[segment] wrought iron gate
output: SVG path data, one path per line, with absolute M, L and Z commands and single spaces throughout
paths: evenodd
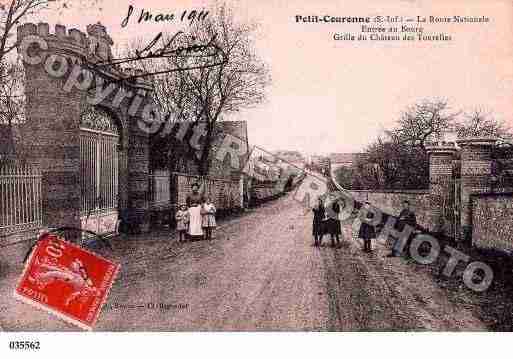
M 80 147 L 81 169 L 81 220 L 82 228 L 101 234 L 116 232 L 118 220 L 118 183 L 119 161 L 118 154 L 119 132 L 113 118 L 107 112 L 97 109 L 93 109 L 83 114 L 81 118 Z

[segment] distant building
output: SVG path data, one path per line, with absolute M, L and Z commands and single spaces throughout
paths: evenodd
M 325 156 L 317 155 L 312 155 L 310 159 L 310 166 L 312 170 L 316 171 L 325 175 L 329 175 L 330 162 L 329 157 Z
M 304 157 L 300 152 L 296 151 L 292 151 L 282 150 L 283 151 L 278 151 L 274 152 L 274 155 L 280 159 L 301 169 L 305 167 L 306 163 L 306 159 Z
M 329 158 L 330 168 L 331 172 L 335 171 L 340 168 L 343 167 L 349 168 L 353 167 L 356 163 L 358 159 L 363 157 L 366 155 L 363 153 L 331 153 L 328 158 Z
M 339 166 L 350 167 L 353 165 L 354 159 L 354 153 L 331 153 L 329 156 L 329 160 L 332 166 L 335 165 Z
M 317 155 L 312 155 L 311 158 L 311 163 L 314 165 L 319 166 L 323 166 L 329 163 L 329 158 L 325 156 Z
M 246 121 L 221 121 L 216 123 L 216 138 L 221 139 L 228 134 L 242 140 L 246 144 L 246 148 L 249 150 L 248 134 Z M 212 157 L 209 172 L 210 176 L 218 178 L 228 178 L 235 179 L 239 177 L 240 173 L 239 171 L 233 171 L 233 170 L 227 159 L 222 163 Z M 216 153 L 217 149 L 214 143 L 211 153 Z

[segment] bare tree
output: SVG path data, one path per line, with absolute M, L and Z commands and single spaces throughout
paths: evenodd
M 441 136 L 444 130 L 452 126 L 459 112 L 449 112 L 448 101 L 441 99 L 424 100 L 407 108 L 402 114 L 397 127 L 388 134 L 395 138 L 400 142 L 414 146 L 418 146 L 424 150 L 427 143 L 431 138 Z
M 494 117 L 491 111 L 487 111 L 482 108 L 477 108 L 465 114 L 463 120 L 456 123 L 456 130 L 459 138 L 468 137 L 495 137 L 503 139 L 511 139 L 511 129 L 502 121 L 495 118 Z
M 40 10 L 48 7 L 49 3 L 57 1 L 55 0 L 12 0 L 6 4 L 0 4 L 0 62 L 2 62 L 8 54 L 16 48 L 16 44 L 15 40 L 16 36 L 15 32 L 16 28 L 23 20 L 36 13 Z
M 0 62 L 0 72 L 4 74 L 4 78 L 0 82 L 0 124 L 7 125 L 11 128 L 13 124 L 18 124 L 23 121 L 24 105 L 23 78 L 24 74 L 22 65 L 18 62 Z
M 427 188 L 429 184 L 429 157 L 426 152 L 426 145 L 433 139 L 440 138 L 444 131 L 448 128 L 456 131 L 459 137 L 471 137 L 490 136 L 499 138 L 501 146 L 494 150 L 494 157 L 499 159 L 506 158 L 511 151 L 511 131 L 504 122 L 493 117 L 491 113 L 479 108 L 471 112 L 464 113 L 460 118 L 461 112 L 450 112 L 446 100 L 426 100 L 409 107 L 402 115 L 396 127 L 392 130 L 384 131 L 385 135 L 380 137 L 369 145 L 365 152 L 367 156 L 357 164 L 354 175 L 360 178 L 361 185 L 369 189 Z
M 379 137 L 366 148 L 364 155 L 356 161 L 353 174 L 356 178 L 352 181 L 363 189 L 412 189 L 427 188 L 428 184 L 429 172 L 428 156 L 421 146 L 416 146 L 398 141 L 397 137 L 390 137 L 385 135 Z
M 178 70 L 153 76 L 156 100 L 163 112 L 164 118 L 172 117 L 174 120 L 194 122 L 196 126 L 204 126 L 204 133 L 199 154 L 196 159 L 201 175 L 206 175 L 209 171 L 211 149 L 216 129 L 216 124 L 221 117 L 261 103 L 265 97 L 265 88 L 270 82 L 269 71 L 264 62 L 256 55 L 253 41 L 256 25 L 236 22 L 232 13 L 225 5 L 217 5 L 212 15 L 201 21 L 195 23 L 188 34 L 174 41 L 175 46 L 189 47 L 199 44 L 211 44 L 220 51 L 214 56 L 197 55 L 167 57 L 165 63 L 147 62 L 138 62 L 137 66 L 141 66 L 144 71 L 154 73 L 160 68 L 163 72 L 166 68 Z M 134 53 L 133 47 L 129 52 Z
M 13 158 L 15 151 L 14 145 L 15 141 L 14 135 L 13 124 L 19 124 L 23 118 L 24 101 L 23 88 L 23 70 L 17 59 L 13 54 L 16 47 L 16 27 L 23 21 L 41 9 L 46 7 L 52 0 L 12 0 L 5 3 L 0 4 L 0 126 L 4 127 L 2 131 L 2 146 L 0 146 L 0 158 Z
M 360 186 L 370 189 L 412 189 L 427 188 L 429 179 L 429 169 L 428 156 L 426 152 L 426 145 L 433 139 L 439 138 L 446 129 L 453 126 L 459 113 L 450 111 L 446 100 L 435 99 L 421 101 L 407 108 L 401 115 L 395 128 L 384 131 L 384 135 L 380 136 L 368 146 L 365 152 L 366 156 L 358 161 L 355 171 Z
M 19 97 L 21 67 L 16 62 L 14 57 L 8 58 L 16 47 L 16 27 L 23 21 L 40 10 L 47 7 L 49 3 L 56 0 L 12 0 L 4 4 L 0 4 L 0 94 L 1 98 L 0 107 L 0 121 L 11 124 L 13 119 L 18 115 L 13 112 L 18 109 Z
M 25 100 L 24 96 L 23 79 L 24 74 L 19 57 L 15 56 L 17 26 L 26 21 L 28 21 L 40 12 L 41 10 L 50 8 L 50 4 L 54 4 L 55 8 L 60 9 L 67 8 L 67 3 L 63 0 L 7 0 L 0 3 L 0 125 L 4 126 L 3 135 L 7 138 L 2 138 L 3 144 L 1 150 L 0 156 L 5 157 L 9 157 L 14 153 L 15 133 L 13 129 L 13 125 L 17 125 L 23 122 Z

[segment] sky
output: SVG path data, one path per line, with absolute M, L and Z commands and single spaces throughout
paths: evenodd
M 250 142 L 268 150 L 295 150 L 310 154 L 361 151 L 385 129 L 393 127 L 400 114 L 406 107 L 424 99 L 445 98 L 454 110 L 470 110 L 478 106 L 493 112 L 494 116 L 513 127 L 513 2 L 502 0 L 389 1 L 346 1 L 266 0 L 254 1 L 228 1 L 234 10 L 237 21 L 253 21 L 260 25 L 254 36 L 257 54 L 271 67 L 272 84 L 267 90 L 267 100 L 256 108 L 242 111 L 229 119 L 247 121 Z M 153 38 L 158 31 L 172 32 L 186 29 L 175 23 L 156 24 L 152 23 L 121 25 L 130 3 L 135 6 L 134 15 L 144 8 L 155 13 L 180 13 L 184 10 L 203 9 L 208 7 L 209 1 L 185 0 L 168 1 L 160 0 L 128 1 L 70 0 L 66 9 L 46 11 L 38 15 L 37 21 L 56 23 L 85 30 L 87 24 L 101 22 L 107 29 L 116 44 L 121 47 L 135 37 Z M 491 22 L 484 24 L 425 24 L 425 33 L 445 32 L 452 36 L 452 41 L 443 42 L 375 41 L 333 41 L 333 33 L 359 33 L 359 24 L 296 23 L 295 15 L 370 16 L 488 16 Z

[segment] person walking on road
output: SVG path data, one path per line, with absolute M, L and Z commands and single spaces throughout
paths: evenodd
M 407 240 L 405 248 L 408 248 L 409 244 L 411 240 L 415 235 L 415 229 L 417 225 L 416 215 L 413 210 L 411 210 L 409 201 L 404 199 L 403 204 L 403 208 L 400 213 L 398 218 L 398 222 L 395 228 L 399 231 L 403 231 L 406 225 L 410 226 L 413 230 L 408 239 Z M 398 257 L 401 255 L 401 251 L 400 247 L 402 241 L 398 238 L 394 243 L 392 248 L 392 252 L 387 257 Z
M 363 252 L 372 252 L 372 246 L 371 242 L 373 238 L 376 238 L 376 232 L 374 226 L 371 225 L 363 221 L 361 221 L 358 237 L 363 240 Z M 367 219 L 371 219 L 372 214 L 370 212 L 370 203 L 365 201 L 364 207 L 367 211 Z
M 314 239 L 314 246 L 320 246 L 322 243 L 322 238 L 324 234 L 325 230 L 325 209 L 322 198 L 319 197 L 317 205 L 313 208 L 314 218 L 313 216 L 312 232 Z

